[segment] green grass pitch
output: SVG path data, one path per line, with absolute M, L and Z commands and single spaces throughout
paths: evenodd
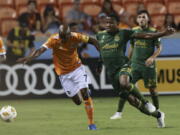
M 118 98 L 94 98 L 95 116 L 95 121 L 97 125 L 98 129 L 97 131 L 87 131 L 87 120 L 83 104 L 81 106 L 77 106 L 69 99 L 50 99 L 28 100 L 0 100 L 0 106 L 6 105 L 10 105 L 14 106 L 17 110 L 18 114 L 17 118 L 14 122 L 10 123 L 3 122 L 1 119 L 0 124 L 0 135 L 180 135 L 180 96 L 160 96 L 160 105 L 161 109 L 166 113 L 166 128 L 161 129 L 156 128 L 156 119 L 152 117 L 146 116 L 138 111 L 127 103 L 125 109 L 122 119 L 116 120 L 110 120 L 109 118 L 115 111 L 117 106 Z

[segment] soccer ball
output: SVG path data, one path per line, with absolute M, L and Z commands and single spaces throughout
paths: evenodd
M 9 105 L 7 106 L 3 106 L 0 111 L 0 113 L 1 119 L 7 122 L 11 122 L 15 120 L 14 119 L 17 117 L 17 113 L 15 108 Z

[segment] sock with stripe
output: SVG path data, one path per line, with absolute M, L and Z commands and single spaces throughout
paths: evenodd
M 89 125 L 94 124 L 94 120 L 93 117 L 94 111 L 93 102 L 91 98 L 90 97 L 86 100 L 84 100 L 85 108 L 87 115 L 88 119 L 88 123 Z

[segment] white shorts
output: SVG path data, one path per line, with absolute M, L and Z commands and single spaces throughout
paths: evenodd
M 85 70 L 85 67 L 82 65 L 73 71 L 69 73 L 64 75 L 60 75 L 59 78 L 62 86 L 65 92 L 68 97 L 72 97 L 76 95 L 82 88 L 88 88 L 88 84 L 92 83 L 91 82 L 90 79 Z

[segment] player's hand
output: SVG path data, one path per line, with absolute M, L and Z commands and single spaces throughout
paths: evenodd
M 168 26 L 165 32 L 167 34 L 165 35 L 170 35 L 176 32 L 177 31 L 173 28 L 169 26 Z
M 155 59 L 151 57 L 147 59 L 145 63 L 145 64 L 147 67 L 151 66 L 154 62 Z
M 95 69 L 97 74 L 98 74 L 99 76 L 102 71 L 102 69 L 103 65 L 101 60 L 98 60 L 98 62 Z

